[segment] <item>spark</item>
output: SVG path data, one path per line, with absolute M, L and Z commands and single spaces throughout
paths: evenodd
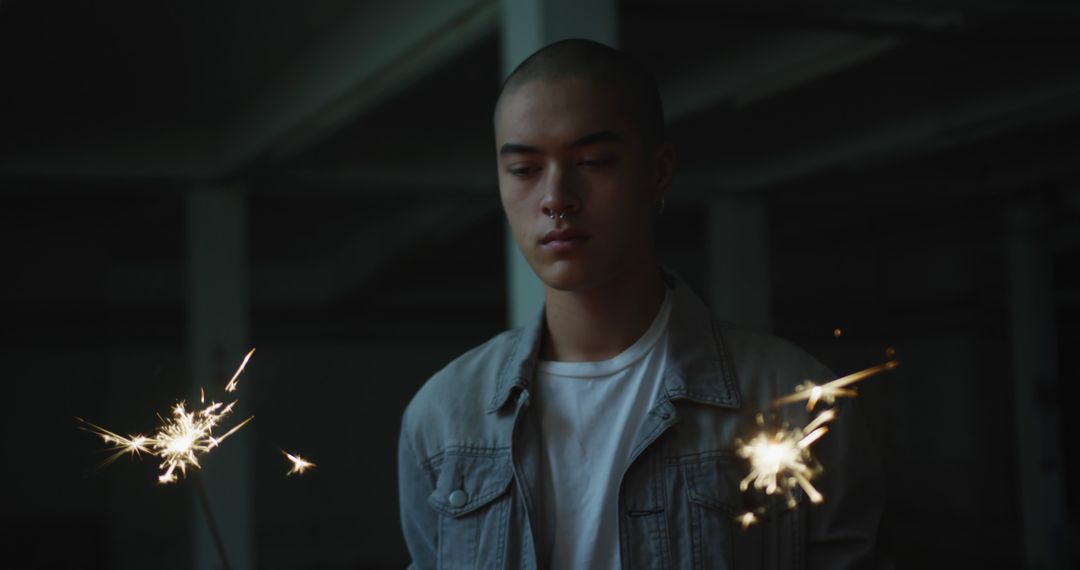
M 292 474 L 302 475 L 307 470 L 315 467 L 315 464 L 298 455 L 294 455 L 283 451 L 282 452 L 292 464 L 292 466 L 286 475 L 294 475 Z
M 752 470 L 740 483 L 740 490 L 745 491 L 752 486 L 768 495 L 782 495 L 790 508 L 797 505 L 793 493 L 797 487 L 802 489 L 814 504 L 823 502 L 823 497 L 810 481 L 822 471 L 810 451 L 810 446 L 829 431 L 825 424 L 835 418 L 835 411 L 831 409 L 820 414 L 802 428 L 785 428 L 761 432 L 748 442 L 736 441 L 738 455 L 749 460 Z M 744 527 L 750 525 L 743 519 Z M 759 415 L 759 423 L 764 422 Z
M 160 483 L 172 483 L 178 480 L 177 471 L 182 476 L 186 476 L 188 468 L 201 468 L 199 458 L 215 448 L 254 418 L 250 416 L 218 437 L 213 432 L 232 412 L 238 401 L 226 404 L 213 401 L 201 409 L 188 411 L 185 402 L 179 401 L 172 409 L 168 418 L 158 414 L 160 425 L 154 433 L 148 436 L 140 434 L 125 436 L 76 417 L 84 429 L 100 437 L 116 453 L 105 461 L 107 465 L 123 454 L 137 455 L 144 453 L 160 458 L 161 473 L 158 478 Z M 255 350 L 251 350 L 230 382 L 235 387 L 235 380 Z M 200 389 L 200 401 L 204 403 L 205 393 Z
M 744 530 L 755 523 L 759 522 L 759 520 L 755 513 L 750 511 L 748 511 L 739 515 L 736 519 L 741 525 Z
M 255 351 L 253 347 L 245 356 L 239 367 L 225 387 L 225 392 L 234 392 L 237 388 L 237 382 L 240 375 L 243 371 Z
M 857 391 L 849 386 L 864 379 L 883 372 L 892 370 L 900 365 L 896 360 L 862 370 L 823 384 L 818 384 L 809 380 L 799 384 L 795 388 L 796 392 L 773 401 L 775 407 L 803 400 L 807 400 L 806 411 L 813 411 L 817 404 L 822 401 L 829 405 L 834 404 L 837 397 L 857 397 Z
M 769 495 L 778 495 L 786 500 L 788 508 L 794 508 L 798 505 L 793 494 L 800 488 L 814 504 L 824 502 L 824 497 L 811 483 L 823 470 L 809 448 L 829 432 L 828 423 L 836 418 L 836 408 L 830 407 L 817 415 L 801 428 L 792 428 L 762 429 L 748 443 L 735 439 L 737 455 L 750 461 L 751 471 L 740 483 L 740 488 L 744 493 L 752 487 Z M 857 397 L 857 391 L 850 387 L 857 382 L 885 371 L 890 371 L 899 366 L 899 362 L 890 360 L 882 364 L 862 370 L 820 385 L 808 380 L 796 386 L 793 393 L 772 401 L 772 408 L 806 400 L 806 410 L 811 413 L 820 401 L 832 406 L 839 397 Z M 745 529 L 759 521 L 759 517 L 769 511 L 767 506 L 753 511 L 747 511 L 737 515 L 735 520 Z M 757 420 L 758 426 L 765 426 L 764 414 L 758 413 Z M 885 354 L 891 359 L 895 354 L 895 349 L 888 347 Z M 836 336 L 843 332 L 836 328 Z
M 112 448 L 116 453 L 103 461 L 101 465 L 107 465 L 113 462 L 121 456 L 125 454 L 136 456 L 142 453 L 153 453 L 150 447 L 150 438 L 143 435 L 130 435 L 126 437 L 91 423 L 81 418 L 75 417 L 76 421 L 83 424 L 85 430 L 95 433 L 107 443 L 113 446 Z

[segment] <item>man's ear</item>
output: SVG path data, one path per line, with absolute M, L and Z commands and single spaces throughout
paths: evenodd
M 670 189 L 676 165 L 676 158 L 674 146 L 668 142 L 664 142 L 659 144 L 654 154 L 655 189 L 657 194 L 657 200 L 661 199 L 667 194 Z

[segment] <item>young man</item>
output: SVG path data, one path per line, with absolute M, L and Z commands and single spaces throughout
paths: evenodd
M 494 113 L 500 196 L 517 245 L 545 286 L 545 307 L 531 324 L 501 334 L 450 363 L 424 385 L 405 411 L 399 446 L 401 522 L 415 568 L 857 568 L 871 565 L 881 503 L 876 484 L 878 475 L 866 435 L 849 408 L 843 408 L 830 433 L 814 447 L 827 471 L 816 481 L 825 503 L 775 510 L 744 531 L 735 520 L 751 503 L 738 487 L 748 468 L 733 453 L 735 439 L 753 430 L 753 413 L 806 379 L 830 380 L 830 372 L 802 351 L 773 337 L 741 331 L 716 320 L 687 286 L 659 266 L 653 235 L 654 218 L 662 209 L 675 166 L 672 147 L 664 141 L 662 108 L 654 79 L 641 66 L 620 51 L 586 40 L 567 40 L 544 48 L 522 63 L 505 81 Z M 808 417 L 800 406 L 791 406 L 785 420 L 800 426 Z

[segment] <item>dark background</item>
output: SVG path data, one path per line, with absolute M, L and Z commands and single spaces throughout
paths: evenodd
M 450 359 L 507 327 L 505 236 L 497 197 L 490 112 L 501 73 L 496 2 L 48 2 L 3 0 L 0 7 L 0 383 L 3 387 L 3 500 L 0 518 L 4 565 L 41 568 L 191 568 L 190 522 L 200 516 L 188 485 L 158 486 L 153 459 L 122 460 L 102 469 L 102 443 L 75 428 L 78 415 L 127 433 L 147 429 L 178 398 L 192 398 L 197 384 L 220 386 L 225 378 L 190 378 L 189 192 L 208 188 L 241 193 L 246 241 L 246 318 L 250 345 L 259 347 L 238 394 L 258 419 L 236 437 L 235 447 L 250 458 L 254 548 L 259 568 L 401 568 L 407 557 L 397 526 L 395 458 L 399 413 L 421 383 Z M 1024 568 L 1024 525 L 1047 524 L 1073 560 L 1080 560 L 1080 450 L 1067 425 L 1077 397 L 1080 283 L 1080 7 L 1065 1 L 716 2 L 625 0 L 618 3 L 620 44 L 653 68 L 662 86 L 681 163 L 660 227 L 665 261 L 707 299 L 713 298 L 708 241 L 713 205 L 729 200 L 761 205 L 766 213 L 767 253 L 755 262 L 770 278 L 771 327 L 843 373 L 877 363 L 894 346 L 903 367 L 864 384 L 862 402 L 888 473 L 889 507 L 882 531 L 882 546 L 904 568 Z M 280 448 L 302 450 L 319 464 L 307 476 L 286 478 Z M 1020 515 L 1031 490 L 1047 493 L 1033 521 Z M 230 372 L 243 351 L 225 356 Z

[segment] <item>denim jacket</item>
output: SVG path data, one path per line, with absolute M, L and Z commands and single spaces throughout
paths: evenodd
M 621 568 L 800 569 L 875 567 L 874 546 L 882 506 L 880 470 L 866 430 L 850 400 L 843 402 L 829 432 L 813 448 L 825 471 L 814 483 L 826 501 L 812 506 L 800 492 L 797 509 L 775 508 L 744 531 L 735 516 L 761 502 L 754 493 L 741 492 L 738 485 L 750 468 L 734 453 L 735 438 L 749 439 L 755 428 L 753 414 L 806 379 L 828 380 L 832 373 L 802 350 L 771 336 L 743 331 L 713 319 L 705 305 L 678 279 L 665 274 L 674 296 L 669 326 L 669 361 L 658 400 L 635 437 L 631 463 L 621 478 L 618 504 Z M 400 514 L 404 535 L 415 568 L 548 568 L 551 537 L 544 536 L 539 423 L 529 400 L 537 366 L 543 311 L 530 325 L 505 332 L 454 360 L 425 383 L 405 410 L 399 441 Z M 780 421 L 802 426 L 809 419 L 804 405 L 782 407 Z

